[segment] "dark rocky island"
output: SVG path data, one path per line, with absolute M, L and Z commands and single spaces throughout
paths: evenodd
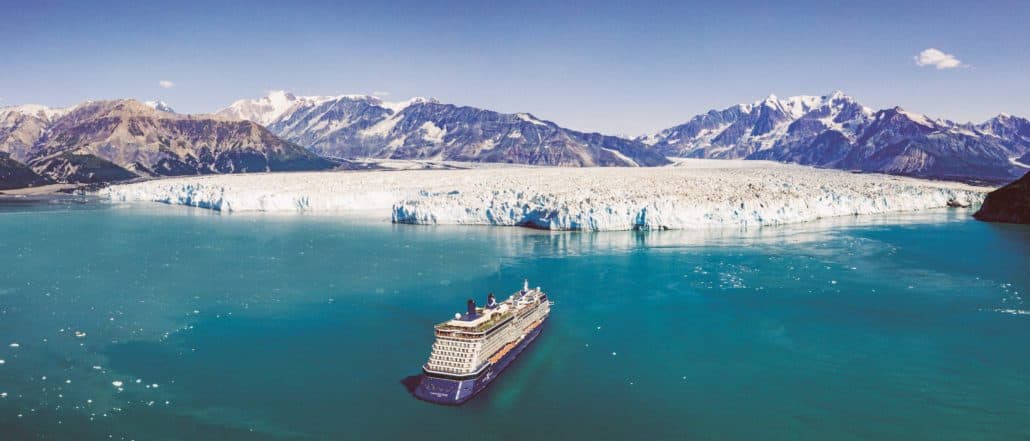
M 982 221 L 1011 223 L 1030 224 L 1030 171 L 1021 178 L 988 194 L 980 210 L 974 214 L 974 218 Z

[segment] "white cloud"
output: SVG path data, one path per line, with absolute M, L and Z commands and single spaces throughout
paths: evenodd
M 376 91 L 372 92 L 372 95 L 378 97 L 385 97 L 390 95 L 390 92 L 386 91 Z
M 939 70 L 945 69 L 949 69 L 966 66 L 953 55 L 944 52 L 935 48 L 928 48 L 919 53 L 917 56 L 913 57 L 918 66 L 932 66 Z
M 169 89 L 175 87 L 175 83 L 171 81 L 167 80 L 160 80 L 158 85 L 162 88 Z

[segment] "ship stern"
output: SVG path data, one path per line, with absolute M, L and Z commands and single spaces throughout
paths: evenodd
M 414 395 L 421 400 L 438 404 L 451 405 L 460 405 L 472 398 L 474 394 L 474 388 L 477 382 L 475 378 L 461 380 L 432 376 L 428 374 L 423 374 L 419 384 L 414 391 Z

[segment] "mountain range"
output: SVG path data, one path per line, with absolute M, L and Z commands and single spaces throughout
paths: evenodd
M 324 97 L 299 97 L 279 90 L 257 100 L 241 100 L 218 112 L 221 116 L 246 119 L 265 125 L 284 139 L 306 146 L 314 152 L 327 157 L 350 158 L 427 159 L 437 160 L 511 163 L 559 166 L 654 166 L 670 163 L 664 156 L 642 144 L 628 139 L 566 129 L 527 113 L 506 114 L 472 107 L 443 104 L 433 99 L 418 98 L 396 103 L 386 102 L 374 96 L 348 95 Z
M 929 178 L 966 181 L 1006 182 L 1026 172 L 1030 151 L 1030 120 L 1003 114 L 979 124 L 953 122 L 906 111 L 898 107 L 874 111 L 839 91 L 823 96 L 799 96 L 782 99 L 772 96 L 760 101 L 708 112 L 694 117 L 686 123 L 637 139 L 667 156 L 727 159 L 763 159 L 840 169 L 897 174 Z
M 143 103 L 133 100 L 90 101 L 68 109 L 41 109 L 36 106 L 5 107 L 0 113 L 0 152 L 7 152 L 11 159 L 25 163 L 39 176 L 57 182 L 84 183 L 107 182 L 146 177 L 197 174 L 330 169 L 336 164 L 310 152 L 301 146 L 284 141 L 260 125 L 246 120 L 230 119 L 214 115 L 183 115 L 162 110 L 163 103 Z
M 839 91 L 823 96 L 774 97 L 704 113 L 658 133 L 633 139 L 571 130 L 528 113 L 507 114 L 479 108 L 446 104 L 426 97 L 391 103 L 368 95 L 301 96 L 278 90 L 262 98 L 240 100 L 210 115 L 180 115 L 162 101 L 111 100 L 87 102 L 71 108 L 58 109 L 29 105 L 0 108 L 0 179 L 0 186 L 54 182 L 90 183 L 170 175 L 328 169 L 347 159 L 364 158 L 496 162 L 556 166 L 657 166 L 670 163 L 670 158 L 763 159 L 866 172 L 881 172 L 930 178 L 997 183 L 1012 180 L 1030 167 L 1030 120 L 1003 114 L 979 124 L 951 122 L 895 108 L 874 111 Z

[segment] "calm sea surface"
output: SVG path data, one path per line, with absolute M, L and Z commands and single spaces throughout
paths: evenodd
M 0 203 L 0 439 L 267 440 L 352 439 L 467 440 L 900 439 L 911 440 L 1030 440 L 1030 300 L 1030 227 L 976 223 L 965 210 L 858 218 L 746 231 L 676 232 L 552 233 L 515 228 L 398 226 L 383 222 L 311 216 L 225 215 L 181 207 L 62 203 Z M 545 289 L 556 302 L 544 335 L 482 395 L 463 407 L 443 407 L 416 401 L 402 383 L 426 361 L 435 324 L 462 309 L 466 298 L 515 291 L 524 277 Z

